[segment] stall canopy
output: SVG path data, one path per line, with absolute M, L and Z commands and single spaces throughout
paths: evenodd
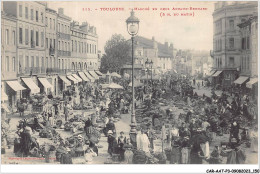
M 79 76 L 85 81 L 90 81 L 83 72 L 78 72 Z
M 115 83 L 111 83 L 108 87 L 108 88 L 115 89 L 122 89 L 124 88 L 120 85 Z
M 78 80 L 71 75 L 69 75 L 66 77 L 75 83 L 78 83 Z
M 119 73 L 114 72 L 113 71 L 110 75 L 114 77 L 121 78 L 121 75 L 117 74 Z
M 40 93 L 40 88 L 34 83 L 33 79 L 29 78 L 22 78 L 23 82 L 25 83 L 28 88 L 30 88 L 31 92 L 31 93 L 35 94 L 36 93 Z
M 144 86 L 144 84 L 138 81 L 134 81 L 134 87 L 139 87 Z M 132 86 L 132 82 L 130 82 L 129 86 Z
M 101 76 L 105 75 L 99 71 L 100 70 L 95 70 L 95 73 L 100 76 Z
M 239 78 L 234 81 L 234 83 L 242 85 L 240 84 L 243 84 L 249 77 L 244 76 L 240 76 Z
M 9 86 L 15 91 L 25 90 L 27 88 L 25 88 L 17 81 L 7 81 L 8 86 Z
M 44 87 L 44 88 L 49 89 L 50 87 L 53 92 L 54 89 L 52 85 L 51 85 L 49 81 L 45 78 L 38 78 L 40 82 Z
M 90 79 L 91 82 L 94 82 L 95 80 L 88 72 L 84 72 L 86 76 Z
M 68 80 L 67 80 L 65 76 L 59 76 L 60 79 L 68 86 L 72 85 L 70 84 L 72 83 Z
M 246 87 L 248 88 L 252 88 L 254 84 L 258 82 L 258 78 L 250 78 L 250 81 L 246 83 Z
M 215 77 L 219 76 L 222 72 L 223 71 L 218 71 L 216 72 L 211 76 Z
M 74 74 L 71 75 L 76 79 L 77 79 L 78 82 L 82 82 L 82 80 L 78 75 Z
M 99 79 L 99 76 L 93 71 L 88 71 L 90 75 L 94 77 L 95 79 Z

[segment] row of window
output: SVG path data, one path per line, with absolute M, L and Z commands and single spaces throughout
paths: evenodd
M 42 13 L 41 11 L 39 15 L 39 11 L 37 10 L 34 11 L 34 9 L 30 9 L 30 20 L 38 22 L 44 23 L 44 16 L 43 11 Z M 29 8 L 27 7 L 24 8 L 24 14 L 23 11 L 23 6 L 21 5 L 19 5 L 19 17 L 26 17 L 24 18 L 29 19 Z
M 242 56 L 241 59 L 241 66 L 240 67 L 242 71 L 246 71 L 249 70 L 249 56 L 244 57 L 246 56 Z
M 46 20 L 46 27 L 49 27 L 49 29 L 53 29 L 55 32 L 56 27 L 55 26 L 56 22 L 55 19 L 49 18 L 49 20 L 47 16 L 45 22 Z
M 8 45 L 16 45 L 16 39 L 15 35 L 16 35 L 14 30 L 12 31 L 12 35 L 10 35 L 9 29 L 6 29 L 5 32 L 5 44 Z
M 69 60 L 65 59 L 59 59 L 58 62 L 59 69 L 65 70 L 63 69 L 69 69 Z M 87 63 L 84 63 L 84 66 L 83 63 L 72 62 L 71 65 L 71 69 L 80 69 L 84 68 L 82 69 L 87 69 L 88 65 Z M 89 62 L 89 66 L 93 66 L 91 65 L 97 66 L 97 63 L 95 63 Z
M 46 59 L 44 62 L 44 57 L 41 57 L 41 60 L 40 60 L 39 56 L 26 56 L 25 58 L 25 62 L 24 60 L 22 54 L 19 58 L 19 68 L 21 68 L 21 69 L 30 67 L 33 68 L 37 68 L 41 67 L 42 68 L 46 67 L 47 68 L 51 68 L 55 67 L 55 58 L 53 57 L 48 57 L 50 58 L 46 57 L 45 59 Z M 41 61 L 41 65 L 40 62 Z
M 66 34 L 70 34 L 70 26 L 68 25 L 58 23 L 58 32 L 65 33 Z
M 243 37 L 241 41 L 242 41 L 241 46 L 242 50 L 250 49 L 250 38 L 248 37 Z
M 215 64 L 217 68 L 223 67 L 222 66 L 222 58 L 221 57 L 217 57 L 215 60 Z
M 87 53 L 93 54 L 97 54 L 97 49 L 96 45 L 92 44 L 89 44 L 85 42 L 75 41 L 72 40 L 72 46 L 71 48 L 72 52 Z
M 63 42 L 65 41 L 58 41 L 58 50 L 65 51 L 70 51 L 70 42 L 65 42 L 67 41 Z
M 15 56 L 14 58 L 13 56 L 11 61 L 9 56 L 6 56 L 5 61 L 5 63 L 3 64 L 5 68 L 4 67 L 5 71 L 10 72 L 8 71 L 12 71 L 15 72 L 16 70 L 16 63 Z M 11 67 L 12 67 L 10 70 L 10 61 L 11 63 Z
M 47 49 L 50 48 L 55 49 L 56 41 L 56 39 L 53 39 L 49 38 L 51 39 L 46 38 L 46 42 L 44 43 L 46 43 L 46 47 Z
M 19 44 L 24 44 L 25 42 L 25 45 L 29 45 L 30 42 L 30 45 L 33 49 L 36 46 L 40 46 L 39 43 L 40 42 L 39 37 L 41 36 L 41 47 L 44 47 L 44 32 L 39 33 L 39 31 L 37 31 L 26 29 L 24 31 L 25 39 L 23 42 L 23 28 L 19 28 Z M 40 33 L 40 36 L 39 35 Z

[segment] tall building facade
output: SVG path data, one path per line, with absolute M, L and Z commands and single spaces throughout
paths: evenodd
M 1 58 L 2 62 L 2 79 L 1 83 L 2 91 L 2 102 L 6 102 L 11 108 L 16 108 L 16 103 L 19 98 L 30 98 L 30 96 L 39 93 L 43 93 L 47 94 L 51 92 L 54 96 L 61 95 L 63 90 L 65 90 L 71 85 L 69 76 L 72 71 L 76 77 L 77 73 L 82 75 L 83 71 L 92 70 L 91 74 L 89 74 L 89 79 L 93 80 L 98 77 L 93 70 L 99 69 L 100 63 L 100 59 L 98 49 L 98 35 L 94 26 L 89 26 L 87 22 L 78 27 L 73 24 L 72 19 L 64 14 L 64 9 L 58 8 L 58 14 L 55 10 L 48 8 L 47 2 L 25 1 L 14 2 L 5 0 L 2 4 L 1 28 L 2 34 Z M 84 76 L 85 80 L 89 81 L 86 76 Z M 84 81 L 79 79 L 77 81 Z
M 222 85 L 223 87 L 227 87 L 233 84 L 234 80 L 238 79 L 241 69 L 240 70 L 241 56 L 241 40 L 242 40 L 239 27 L 237 25 L 245 21 L 255 12 L 257 12 L 257 2 L 251 2 L 219 2 L 215 3 L 215 9 L 213 13 L 214 30 L 213 41 L 213 51 L 212 55 L 213 59 L 213 69 L 215 72 L 213 75 L 213 83 Z

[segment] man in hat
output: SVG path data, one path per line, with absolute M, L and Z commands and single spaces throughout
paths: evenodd
M 30 131 L 32 130 L 27 126 L 25 127 L 23 132 L 21 132 L 20 136 L 21 138 L 20 143 L 21 147 L 21 151 L 24 157 L 27 157 L 29 154 L 29 152 L 31 148 L 32 139 Z
M 187 136 L 185 136 L 182 141 L 181 144 L 181 149 L 182 147 L 181 152 L 181 163 L 184 164 L 189 164 L 190 162 L 190 149 L 191 145 L 190 142 L 190 138 Z
M 126 137 L 124 136 L 124 132 L 122 131 L 121 130 L 120 135 L 118 138 L 118 149 L 120 156 L 120 161 L 123 161 L 124 159 L 124 153 L 125 149 L 124 151 L 123 147 L 126 142 Z
M 105 135 L 107 135 L 106 131 L 107 133 L 109 130 L 114 131 L 115 130 L 115 126 L 114 122 L 112 118 L 111 119 L 110 117 L 109 122 L 110 123 L 106 124 L 106 126 L 105 130 L 106 128 Z
M 234 138 L 237 140 L 237 144 L 240 140 L 239 139 L 239 132 L 240 126 L 235 119 L 234 121 L 231 125 L 230 134 L 230 141 L 233 137 Z
M 108 146 L 108 152 L 112 157 L 112 153 L 116 153 L 117 151 L 117 143 L 116 139 L 113 135 L 113 134 L 112 130 L 110 130 L 107 132 L 108 136 L 108 140 L 107 138 Z
M 72 164 L 72 158 L 70 152 L 71 152 L 70 148 L 67 147 L 66 150 L 66 152 L 62 154 L 60 160 L 60 164 Z
M 245 153 L 241 148 L 239 144 L 235 138 L 232 138 L 230 144 L 231 149 L 223 150 L 222 150 L 220 155 L 224 157 L 227 157 L 227 161 L 226 164 L 244 164 L 246 159 L 246 157 Z

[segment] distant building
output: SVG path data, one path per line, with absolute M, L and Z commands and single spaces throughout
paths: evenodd
M 215 3 L 215 9 L 213 13 L 214 32 L 213 39 L 213 51 L 212 55 L 214 60 L 213 63 L 213 69 L 217 72 L 213 76 L 213 83 L 222 85 L 223 87 L 227 87 L 231 85 L 239 76 L 240 71 L 241 71 L 240 67 L 241 53 L 241 40 L 242 40 L 239 27 L 237 25 L 241 23 L 246 21 L 253 13 L 257 12 L 257 2 L 250 1 L 248 2 L 226 2 L 222 1 L 224 2 L 219 2 Z M 245 57 L 246 61 L 248 61 L 249 57 Z
M 157 74 L 162 73 L 173 70 L 173 63 L 174 55 L 175 55 L 177 51 L 173 48 L 173 44 L 168 45 L 168 42 L 165 42 L 165 44 L 162 44 L 156 41 L 154 37 L 152 39 L 148 39 L 140 36 L 136 36 L 134 40 L 134 51 L 135 64 L 140 66 L 138 67 L 142 67 L 143 71 L 147 73 L 147 66 L 146 68 L 145 63 L 148 59 L 149 63 L 151 60 L 153 63 L 152 68 L 152 72 L 154 75 Z M 141 73 L 144 75 L 146 74 Z
M 240 82 L 239 79 L 240 78 L 247 79 L 244 81 L 248 83 L 246 83 L 246 87 L 252 89 L 253 95 L 256 96 L 258 88 L 258 36 L 258 18 L 257 14 L 254 14 L 254 15 L 244 22 L 238 25 L 240 28 L 242 41 L 241 44 L 241 59 L 240 72 L 240 76 L 236 81 Z

